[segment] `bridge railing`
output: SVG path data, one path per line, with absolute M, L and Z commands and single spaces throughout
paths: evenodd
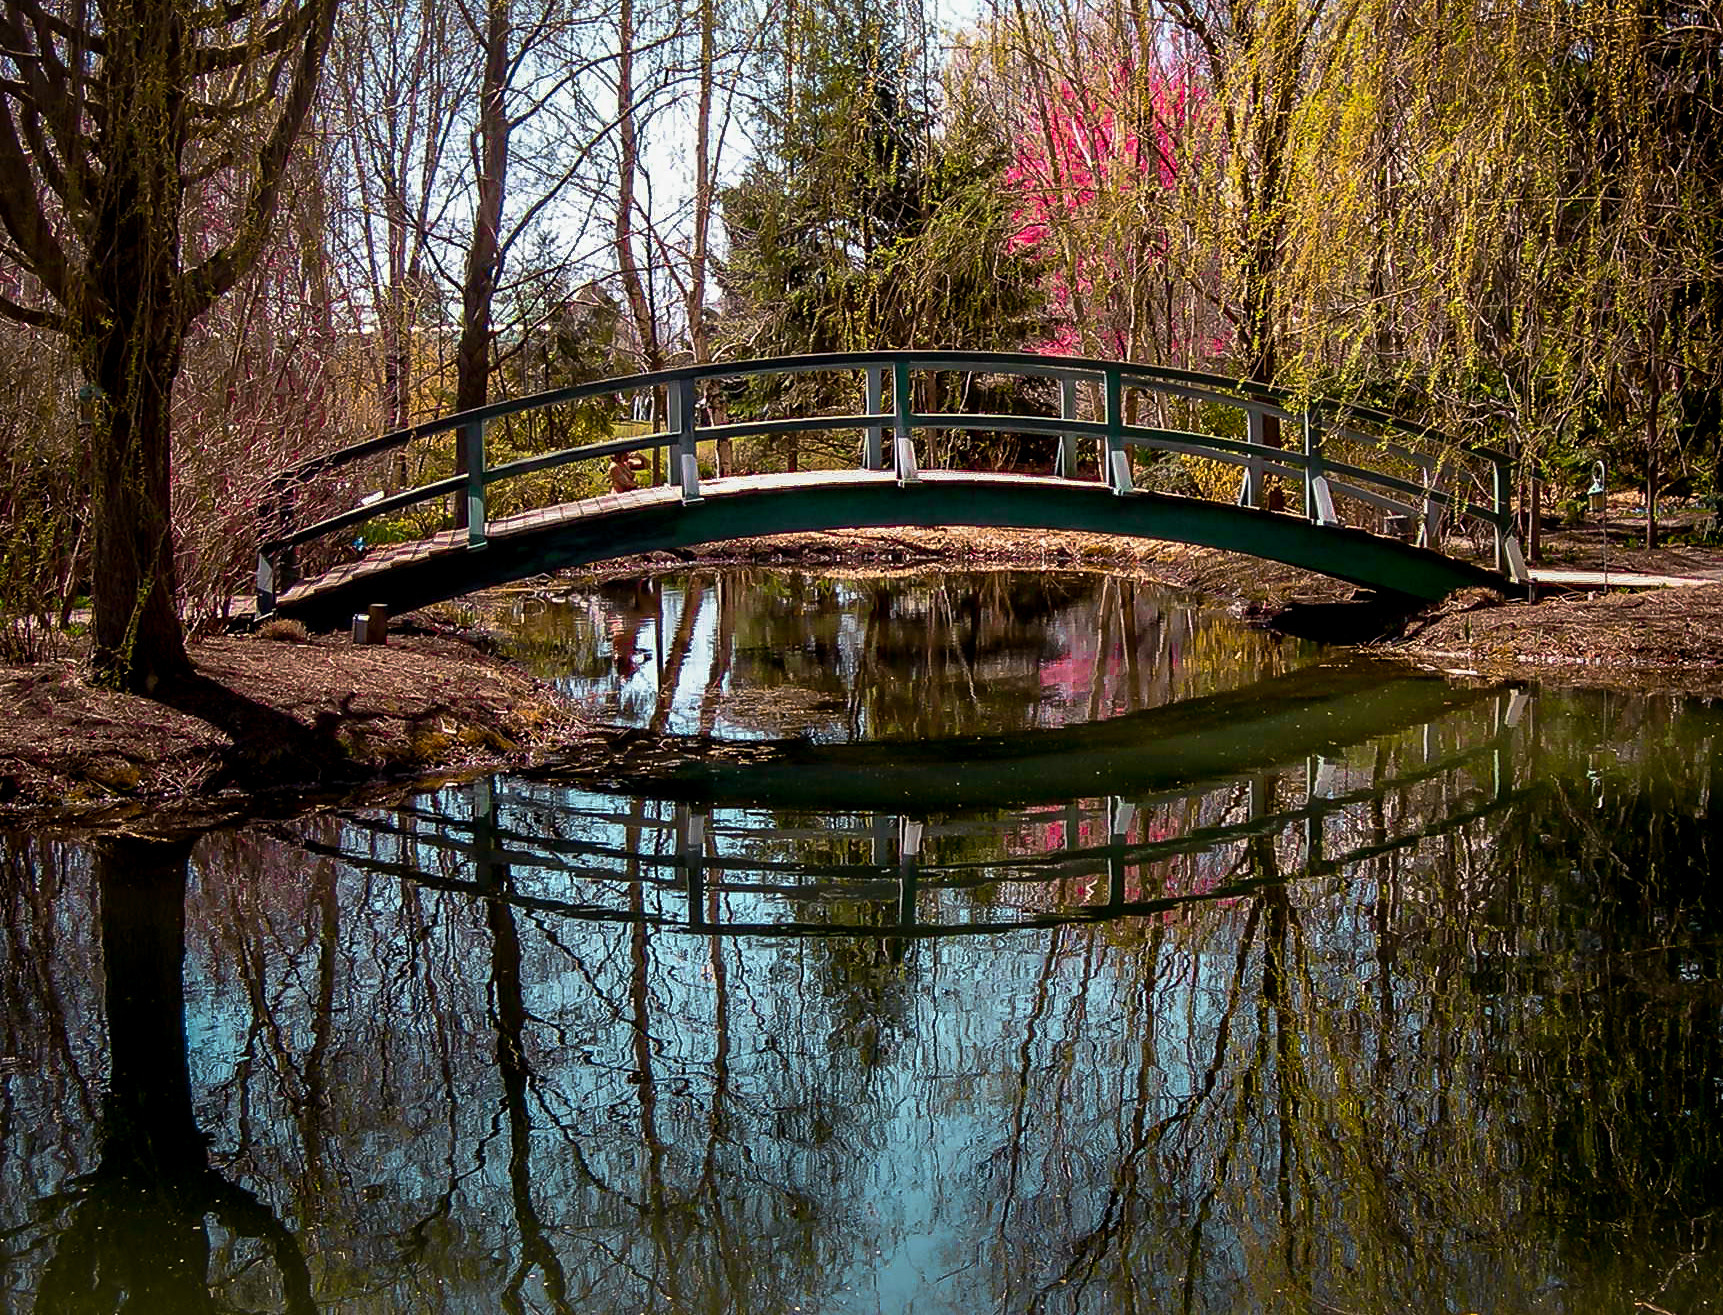
M 259 616 L 269 613 L 290 579 L 295 548 L 430 501 L 455 497 L 470 547 L 483 547 L 490 531 L 490 489 L 499 482 L 603 458 L 661 451 L 668 455 L 667 481 L 690 503 L 701 498 L 699 444 L 824 430 L 857 432 L 860 464 L 911 484 L 922 474 L 916 436 L 933 430 L 1045 435 L 1056 441 L 1055 475 L 1078 478 L 1080 442 L 1095 444 L 1097 476 L 1122 497 L 1137 489 L 1132 448 L 1199 457 L 1237 467 L 1240 505 L 1301 515 L 1318 524 L 1341 524 L 1337 498 L 1363 505 L 1422 546 L 1439 547 L 1446 530 L 1464 520 L 1480 527 L 1492 546 L 1495 569 L 1517 582 L 1526 574 L 1514 533 L 1510 457 L 1492 448 L 1461 444 L 1442 433 L 1368 408 L 1299 396 L 1270 385 L 1157 366 L 1103 360 L 992 352 L 876 351 L 715 363 L 607 379 L 504 401 L 400 429 L 300 463 L 277 476 L 260 525 L 257 582 Z M 492 463 L 486 448 L 486 428 L 506 418 L 603 398 L 638 396 L 664 389 L 664 428 Z M 445 433 L 454 437 L 457 474 L 391 493 L 372 493 L 344 510 L 298 526 L 294 509 L 305 488 L 326 475 Z M 744 380 L 811 373 L 856 375 L 861 409 L 857 413 L 702 422 L 702 399 L 712 388 Z M 1058 384 L 1060 414 L 926 412 L 915 409 L 916 378 L 930 373 L 1005 376 Z M 1233 411 L 1240 437 L 1137 423 L 1143 398 Z M 1269 442 L 1271 425 L 1279 429 L 1283 442 Z

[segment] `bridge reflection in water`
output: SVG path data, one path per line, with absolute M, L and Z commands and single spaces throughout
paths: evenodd
M 167 844 L 12 837 L 0 876 L 0 1308 L 61 1310 L 964 1312 L 1704 1309 L 1723 1270 L 1714 1222 L 1723 1210 L 1723 910 L 1712 869 L 1723 829 L 1723 715 L 1669 700 L 1536 694 L 1301 674 L 1306 699 L 1197 700 L 1101 728 L 978 741 L 997 770 L 921 809 L 908 804 L 953 745 L 928 751 L 891 780 L 855 745 L 655 770 L 662 788 L 605 795 L 577 774 L 454 785 L 411 802 Z M 1179 718 L 1233 728 L 1204 759 L 1179 737 Z M 820 803 L 868 789 L 861 808 Z
M 732 807 L 638 795 L 623 798 L 546 780 L 481 778 L 393 809 L 347 813 L 335 840 L 299 833 L 292 842 L 351 868 L 575 919 L 729 935 L 928 937 L 1169 914 L 1194 902 L 1235 899 L 1266 883 L 1330 876 L 1463 828 L 1508 806 L 1516 797 L 1512 741 L 1530 700 L 1523 689 L 1456 693 L 1438 680 L 1395 682 L 1394 694 L 1439 705 L 1488 703 L 1487 720 L 1473 707 L 1410 728 L 1376 725 L 1360 761 L 1331 739 L 1322 753 L 1288 759 L 1273 741 L 1258 742 L 1261 761 L 1238 775 L 1196 780 L 1144 793 L 1101 793 L 1019 807 L 970 806 L 951 815 L 845 809 L 838 798 L 808 813 L 805 760 L 791 767 L 792 798 L 773 800 L 768 768 L 757 797 Z M 1176 777 L 1180 762 L 1160 743 L 1146 740 L 1126 755 L 1127 777 L 1154 765 Z M 893 779 L 892 746 L 869 745 L 861 789 Z M 1092 726 L 1014 737 L 1022 743 L 1095 734 Z M 1304 672 L 1268 685 L 1321 686 L 1325 673 Z M 747 793 L 745 767 L 727 782 L 732 793 Z M 1342 715 L 1313 699 L 1319 725 Z M 814 756 L 855 758 L 852 745 Z M 1362 676 L 1358 700 L 1381 689 Z M 1055 795 L 1063 780 L 1049 771 L 1045 786 Z M 900 749 L 925 759 L 928 745 Z

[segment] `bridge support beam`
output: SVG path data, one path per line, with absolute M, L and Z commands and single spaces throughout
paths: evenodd
M 1335 511 L 1330 487 L 1324 472 L 1322 457 L 1323 443 L 1323 429 L 1321 417 L 1313 405 L 1305 411 L 1303 429 L 1305 464 L 1304 476 L 1305 494 L 1305 512 L 1307 519 L 1318 525 L 1331 526 L 1339 524 L 1339 519 Z
M 697 411 L 694 379 L 678 379 L 668 389 L 669 426 L 677 435 L 674 450 L 676 471 L 681 487 L 681 498 L 684 504 L 700 501 L 701 497 L 699 482 L 696 429 Z
M 1239 505 L 1258 509 L 1263 506 L 1265 473 L 1263 458 L 1254 456 L 1246 459 L 1243 465 L 1241 482 L 1237 501 Z M 1247 442 L 1259 447 L 1266 444 L 1266 426 L 1264 414 L 1253 409 L 1246 412 Z
M 1441 496 L 1445 491 L 1444 485 L 1450 481 L 1451 470 L 1439 461 L 1430 461 L 1424 468 L 1424 482 L 1426 494 L 1423 500 L 1417 542 L 1418 547 L 1440 551 L 1447 504 Z
M 885 370 L 880 366 L 868 366 L 865 371 L 864 412 L 869 415 L 882 414 Z M 863 469 L 880 470 L 885 468 L 883 441 L 884 426 L 875 422 L 866 428 L 864 440 Z
M 1523 553 L 1514 530 L 1512 503 L 1512 481 L 1511 462 L 1499 458 L 1492 463 L 1493 490 L 1496 519 L 1494 525 L 1494 558 L 1496 570 L 1517 584 L 1527 582 L 1529 576 Z
M 1104 475 L 1114 493 L 1121 496 L 1134 491 L 1130 453 L 1123 437 L 1124 422 L 1121 372 L 1115 368 L 1105 372 L 1105 410 L 1106 436 L 1104 442 Z

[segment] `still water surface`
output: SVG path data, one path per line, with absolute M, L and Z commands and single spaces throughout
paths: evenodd
M 0 884 L 0 1305 L 18 1310 L 653 1311 L 1705 1311 L 1723 1285 L 1723 1002 L 1719 988 L 1719 711 L 1703 703 L 1444 683 L 1274 640 L 1190 599 L 1101 578 L 987 575 L 836 582 L 737 572 L 520 603 L 513 627 L 526 654 L 611 720 L 702 739 L 691 756 L 459 783 L 406 801 L 223 832 L 182 844 L 10 837 Z

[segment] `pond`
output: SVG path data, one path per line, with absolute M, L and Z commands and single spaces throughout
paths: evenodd
M 614 772 L 569 764 L 175 842 L 7 837 L 0 897 L 0 1306 L 42 1310 L 613 1311 L 1703 1311 L 1723 1287 L 1723 1010 L 1713 858 L 1723 840 L 1723 712 L 1704 702 L 1453 682 L 1272 637 L 1199 600 L 1101 576 L 991 573 L 840 579 L 710 572 L 514 599 L 509 627 L 524 656 L 603 716 L 684 748 L 620 757 Z

